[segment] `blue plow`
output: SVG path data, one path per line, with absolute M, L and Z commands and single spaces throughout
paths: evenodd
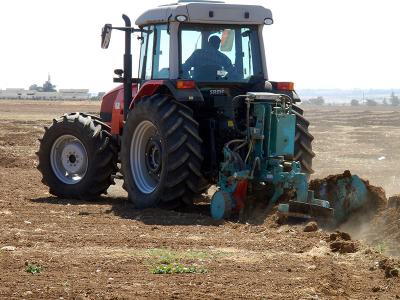
M 250 93 L 239 97 L 244 97 L 247 110 L 247 122 L 246 138 L 233 140 L 225 144 L 223 151 L 224 159 L 220 166 L 218 182 L 218 191 L 213 195 L 211 203 L 211 214 L 213 218 L 218 220 L 230 217 L 231 213 L 241 213 L 244 209 L 249 198 L 267 202 L 270 210 L 278 203 L 278 212 L 281 216 L 308 219 L 325 219 L 332 220 L 337 223 L 343 222 L 351 213 L 363 207 L 370 198 L 367 183 L 355 175 L 351 175 L 349 171 L 337 176 L 332 176 L 322 180 L 314 180 L 309 184 L 307 174 L 303 173 L 301 163 L 293 160 L 294 152 L 296 128 L 296 115 L 292 110 L 292 105 L 290 97 L 283 95 L 267 93 Z M 257 191 L 263 190 L 262 197 Z

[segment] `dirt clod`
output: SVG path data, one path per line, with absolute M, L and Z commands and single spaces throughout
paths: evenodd
M 384 270 L 386 278 L 399 277 L 399 264 L 394 259 L 386 258 L 378 262 L 378 265 L 380 269 Z
M 341 239 L 341 240 L 350 241 L 351 239 L 351 235 L 345 232 L 337 231 L 335 232 L 330 234 L 329 239 L 331 241 L 335 241 Z
M 389 197 L 388 202 L 388 208 L 400 208 L 400 194 L 399 194 L 397 195 L 396 195 Z
M 394 277 L 398 277 L 399 275 L 399 269 L 392 268 L 388 268 L 386 269 L 385 270 L 385 276 L 388 278 Z
M 353 241 L 348 241 L 338 240 L 340 241 L 335 241 L 330 244 L 330 247 L 333 252 L 338 252 L 343 254 L 346 253 L 354 253 L 358 251 L 356 243 Z
M 328 242 L 330 242 L 330 247 L 333 252 L 346 253 L 354 253 L 358 251 L 358 245 L 356 241 L 351 241 L 351 236 L 347 233 L 339 231 L 330 234 L 329 237 Z
M 314 232 L 318 230 L 319 228 L 317 223 L 313 221 L 312 221 L 308 223 L 307 223 L 304 228 L 303 231 L 306 232 Z
M 373 286 L 372 291 L 376 293 L 377 292 L 381 291 L 381 288 L 379 287 L 374 287 Z

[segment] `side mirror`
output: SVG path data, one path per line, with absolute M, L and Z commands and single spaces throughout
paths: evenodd
M 106 49 L 108 48 L 110 41 L 111 37 L 112 25 L 110 24 L 105 24 L 103 28 L 102 27 L 101 40 L 101 48 Z
M 116 69 L 114 70 L 114 74 L 115 74 L 120 77 L 122 77 L 122 76 L 124 72 L 122 69 Z

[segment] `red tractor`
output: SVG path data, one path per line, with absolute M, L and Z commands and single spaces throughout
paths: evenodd
M 158 207 L 173 208 L 184 203 L 191 204 L 194 196 L 204 191 L 219 180 L 220 165 L 224 159 L 223 151 L 224 145 L 245 139 L 252 121 L 245 99 L 238 96 L 251 92 L 285 95 L 291 106 L 291 112 L 295 117 L 294 153 L 281 158 L 287 161 L 298 161 L 304 174 L 312 173 L 311 165 L 314 154 L 311 148 L 313 137 L 308 131 L 309 122 L 303 117 L 303 111 L 295 104 L 300 101 L 290 82 L 268 82 L 266 62 L 262 32 L 264 25 L 273 24 L 271 11 L 261 6 L 225 4 L 219 1 L 198 1 L 180 1 L 174 4 L 161 6 L 143 13 L 136 21 L 137 28 L 132 27 L 129 18 L 124 15 L 125 27 L 114 27 L 110 24 L 105 25 L 102 32 L 102 47 L 107 49 L 113 29 L 125 32 L 124 69 L 115 70 L 114 82 L 123 83 L 102 97 L 100 117 L 83 113 L 72 113 L 53 120 L 53 124 L 47 128 L 40 144 L 38 168 L 43 176 L 43 181 L 54 195 L 71 198 L 93 198 L 106 192 L 120 168 L 128 196 L 137 208 Z M 131 33 L 139 33 L 140 48 L 138 77 L 132 79 Z M 238 143 L 233 164 L 240 165 L 250 150 L 248 144 Z

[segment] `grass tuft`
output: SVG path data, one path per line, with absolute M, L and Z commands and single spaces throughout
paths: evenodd
M 25 269 L 27 273 L 36 274 L 37 274 L 41 273 L 43 269 L 40 265 L 34 264 L 30 264 L 29 262 L 26 266 L 26 269 Z
M 386 247 L 387 248 L 385 243 L 381 243 L 377 245 L 376 248 L 379 253 L 382 254 L 386 251 Z
M 203 251 L 196 251 L 192 250 L 184 251 L 165 249 L 156 248 L 148 250 L 148 254 L 150 258 L 150 263 L 151 267 L 150 271 L 154 274 L 173 274 L 196 273 L 205 273 L 208 271 L 206 269 L 195 264 L 193 265 L 183 265 L 182 260 L 190 263 L 194 263 L 194 261 L 200 262 L 204 262 L 210 255 Z

